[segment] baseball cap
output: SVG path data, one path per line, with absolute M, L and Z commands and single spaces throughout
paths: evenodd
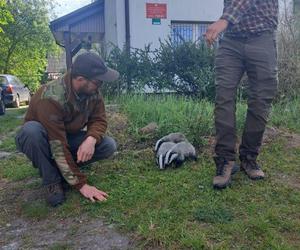
M 119 72 L 106 66 L 105 63 L 101 57 L 95 53 L 91 52 L 85 52 L 85 53 L 78 55 L 73 63 L 71 68 L 71 72 L 76 75 L 82 76 L 88 79 L 92 80 L 96 80 L 105 81 L 109 82 L 117 80 L 119 76 Z

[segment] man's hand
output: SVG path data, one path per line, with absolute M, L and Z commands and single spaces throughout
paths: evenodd
M 97 189 L 96 187 L 85 184 L 85 186 L 84 184 L 80 190 L 79 190 L 81 194 L 85 197 L 89 199 L 93 202 L 98 201 L 106 201 L 108 197 L 108 194 L 102 191 Z
M 224 19 L 220 19 L 209 26 L 205 35 L 205 37 L 206 41 L 209 46 L 213 44 L 217 38 L 220 33 L 224 31 L 227 27 L 228 25 L 228 21 Z
M 94 137 L 90 136 L 84 140 L 78 149 L 77 154 L 77 163 L 84 162 L 85 162 L 91 159 L 94 153 L 95 149 L 96 140 Z

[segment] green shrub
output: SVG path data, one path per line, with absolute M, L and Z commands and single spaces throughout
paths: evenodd
M 294 15 L 287 11 L 285 11 L 282 16 L 278 32 L 278 58 L 279 80 L 277 100 L 292 99 L 300 95 L 300 35 L 299 24 L 296 19 Z
M 146 45 L 144 49 L 132 49 L 129 54 L 124 47 L 123 51 L 115 46 L 106 57 L 106 60 L 109 66 L 119 71 L 120 75 L 119 80 L 113 83 L 108 83 L 103 86 L 103 90 L 104 94 L 112 95 L 118 93 L 118 94 L 126 92 L 142 92 L 146 85 L 151 86 L 155 80 L 158 73 L 153 52 L 150 49 L 150 45 Z
M 109 66 L 116 69 L 120 72 L 120 79 L 114 83 L 110 83 L 103 86 L 103 91 L 105 95 L 119 94 L 126 92 L 144 92 L 147 88 L 155 92 L 175 92 L 187 96 L 194 96 L 212 99 L 214 98 L 214 71 L 213 67 L 214 55 L 214 51 L 206 47 L 205 43 L 196 43 L 188 42 L 178 45 L 174 45 L 170 41 L 160 42 L 160 48 L 152 52 L 149 44 L 143 49 L 131 49 L 130 54 L 125 49 L 121 50 L 115 46 L 106 57 Z
M 170 40 L 165 42 L 160 42 L 160 47 L 157 52 L 157 62 L 160 75 L 157 81 L 159 83 L 158 87 L 170 89 L 187 96 L 195 96 L 203 98 L 205 97 L 210 99 L 214 99 L 214 50 L 207 47 L 204 42 L 197 43 L 189 42 L 185 42 L 175 46 Z

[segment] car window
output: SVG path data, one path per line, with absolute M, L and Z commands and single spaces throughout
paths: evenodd
M 6 85 L 7 84 L 7 80 L 6 77 L 2 76 L 0 76 L 0 86 Z
M 25 84 L 17 77 L 15 77 L 15 79 L 18 85 L 24 87 L 25 87 Z
M 18 78 L 13 76 L 12 79 L 12 83 L 13 85 L 22 86 L 22 84 L 19 80 Z

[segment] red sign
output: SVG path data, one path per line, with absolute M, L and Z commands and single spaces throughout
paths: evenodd
M 150 3 L 146 3 L 146 17 L 148 18 L 165 19 L 167 18 L 167 4 Z

